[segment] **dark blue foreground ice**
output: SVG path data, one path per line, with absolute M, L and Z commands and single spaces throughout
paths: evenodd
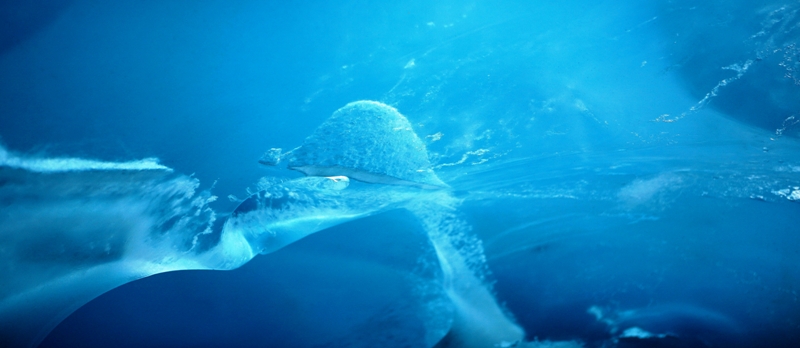
M 200 3 L 77 0 L 0 5 L 0 17 L 8 27 L 0 35 L 0 346 L 84 347 L 433 347 L 794 347 L 800 339 L 800 4 L 795 0 L 709 0 L 602 1 L 342 2 L 298 4 L 210 1 Z

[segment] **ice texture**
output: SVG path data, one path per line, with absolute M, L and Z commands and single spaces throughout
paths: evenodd
M 221 245 L 236 244 L 228 241 L 234 239 L 244 239 L 252 252 L 246 260 L 258 254 L 271 253 L 308 235 L 342 223 L 400 207 L 406 202 L 420 195 L 410 187 L 385 185 L 365 187 L 349 187 L 349 178 L 340 177 L 305 177 L 283 182 L 264 179 L 258 185 L 259 191 L 244 200 L 234 211 L 224 225 Z
M 247 199 L 226 219 L 220 219 L 208 205 L 217 198 L 206 191 L 199 191 L 199 179 L 179 174 L 153 159 L 127 162 L 107 162 L 75 158 L 43 158 L 19 156 L 0 148 L 0 237 L 0 346 L 35 346 L 57 324 L 77 308 L 108 290 L 137 279 L 169 271 L 194 269 L 227 270 L 239 267 L 259 253 L 271 252 L 308 235 L 337 224 L 397 207 L 398 203 L 413 197 L 415 189 L 399 186 L 375 186 L 368 190 L 348 189 L 347 177 L 306 177 L 288 181 L 264 180 L 259 184 L 260 191 Z
M 311 234 L 353 220 L 396 209 L 405 209 L 419 220 L 436 253 L 442 281 L 434 282 L 440 289 L 431 289 L 429 284 L 418 288 L 423 310 L 418 315 L 427 331 L 425 340 L 428 345 L 478 347 L 523 340 L 524 332 L 507 316 L 484 281 L 485 259 L 480 241 L 471 236 L 470 229 L 455 213 L 460 203 L 446 187 L 431 169 L 426 147 L 412 129 L 408 120 L 393 108 L 377 102 L 359 100 L 338 110 L 299 148 L 288 154 L 290 168 L 304 172 L 309 176 L 291 180 L 264 178 L 257 184 L 258 191 L 243 201 L 226 219 L 220 219 L 208 205 L 217 198 L 199 188 L 199 180 L 175 173 L 153 159 L 119 163 L 70 158 L 31 158 L 0 151 L 0 203 L 3 209 L 0 257 L 0 324 L 3 328 L 0 345 L 21 346 L 37 345 L 51 329 L 73 311 L 102 293 L 133 280 L 163 272 L 189 269 L 230 270 L 243 265 L 257 255 L 274 252 Z M 350 185 L 350 179 L 384 185 Z M 445 294 L 449 305 L 442 305 L 442 297 L 429 294 Z
M 332 116 L 317 128 L 312 135 L 306 138 L 302 146 L 292 151 L 288 157 L 288 167 L 310 176 L 326 176 L 343 175 L 362 182 L 413 186 L 428 189 L 442 188 L 448 186 L 439 179 L 433 171 L 425 145 L 414 131 L 409 121 L 393 107 L 374 101 L 356 101 L 348 104 L 334 112 Z
M 0 147 L 0 246 L 0 328 L 0 346 L 23 346 L 34 345 L 68 314 L 84 303 L 104 292 L 130 281 L 156 273 L 180 269 L 213 268 L 219 265 L 207 263 L 203 239 L 211 230 L 216 214 L 206 205 L 215 198 L 205 192 L 196 192 L 199 184 L 197 179 L 177 174 L 153 160 L 129 162 L 106 162 L 72 158 L 28 158 L 12 154 Z

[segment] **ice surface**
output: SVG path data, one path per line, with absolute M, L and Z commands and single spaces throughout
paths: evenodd
M 470 226 L 460 219 L 455 211 L 460 201 L 445 191 L 430 192 L 432 199 L 415 201 L 407 207 L 419 218 L 426 230 L 437 252 L 444 275 L 445 290 L 454 307 L 454 315 L 452 327 L 446 336 L 435 347 L 490 347 L 507 342 L 522 342 L 526 335 L 521 327 L 516 324 L 500 306 L 485 281 L 486 271 L 485 258 L 481 242 L 470 233 Z
M 398 207 L 419 195 L 418 190 L 404 187 L 355 187 L 347 185 L 349 178 L 340 177 L 306 177 L 284 182 L 264 180 L 259 185 L 259 191 L 246 199 L 236 208 L 224 225 L 222 238 L 244 238 L 252 249 L 252 255 L 272 252 L 310 234 L 341 223 Z
M 285 180 L 263 178 L 255 194 L 242 201 L 223 223 L 216 222 L 216 213 L 207 206 L 217 198 L 205 192 L 197 192 L 199 180 L 177 174 L 153 160 L 119 163 L 72 159 L 26 158 L 0 151 L 1 198 L 4 205 L 2 261 L 6 270 L 0 300 L 0 323 L 17 330 L 3 332 L 2 342 L 13 345 L 36 344 L 52 327 L 81 305 L 104 292 L 132 280 L 167 271 L 195 269 L 234 270 L 257 255 L 271 253 L 316 232 L 347 222 L 393 209 L 406 208 L 419 219 L 436 252 L 443 277 L 442 287 L 453 307 L 452 327 L 446 335 L 435 324 L 427 339 L 441 347 L 481 347 L 502 342 L 519 342 L 525 334 L 502 310 L 483 279 L 485 264 L 480 241 L 469 236 L 469 229 L 453 212 L 460 203 L 448 190 L 425 190 L 446 187 L 432 171 L 425 147 L 402 114 L 378 102 L 351 103 L 336 112 L 290 158 L 290 168 L 304 171 L 309 177 Z M 352 185 L 345 174 L 365 183 L 389 185 Z M 427 315 L 429 322 L 439 323 L 441 314 Z M 440 308 L 439 300 L 430 305 Z
M 434 174 L 425 145 L 414 131 L 408 120 L 394 108 L 379 102 L 371 101 L 355 101 L 339 109 L 307 138 L 302 146 L 292 151 L 288 156 L 288 167 L 312 176 L 322 176 L 343 175 L 356 180 L 373 183 L 413 186 L 428 189 L 442 188 L 447 186 Z
M 800 3 L 793 1 L 697 0 L 604 2 L 580 0 L 555 3 L 516 1 L 392 2 L 264 5 L 257 2 L 203 2 L 188 6 L 172 3 L 78 1 L 38 31 L 3 49 L 0 64 L 0 135 L 10 147 L 30 154 L 42 148 L 95 158 L 126 159 L 159 155 L 175 172 L 154 161 L 111 162 L 2 155 L 0 272 L 0 327 L 27 337 L 67 311 L 112 286 L 155 272 L 182 268 L 228 269 L 317 233 L 319 229 L 397 209 L 414 210 L 402 219 L 421 220 L 443 268 L 439 280 L 424 285 L 448 291 L 446 310 L 431 308 L 420 322 L 438 322 L 425 339 L 430 345 L 481 342 L 489 346 L 524 346 L 514 325 L 524 328 L 528 339 L 576 339 L 590 346 L 614 347 L 624 330 L 635 327 L 654 335 L 673 333 L 723 346 L 781 346 L 798 341 L 800 275 L 796 216 L 800 207 L 799 150 Z M 207 185 L 219 179 L 213 191 L 240 197 L 263 173 L 251 162 L 264 147 L 297 145 L 318 127 L 297 151 L 270 150 L 261 161 L 271 165 L 288 162 L 309 177 L 287 171 L 248 192 L 241 204 L 210 201 L 190 172 Z M 368 262 L 338 262 L 296 254 L 290 262 L 327 265 L 315 275 L 346 278 L 368 268 L 376 280 L 385 269 Z M 275 314 L 296 313 L 291 306 L 323 301 L 311 291 L 287 291 L 287 305 Z M 404 141 L 427 146 L 428 157 L 414 145 L 402 158 L 374 157 Z M 263 262 L 240 278 L 273 267 L 274 283 L 292 277 L 285 266 Z M 294 327 L 334 331 L 348 325 L 324 322 L 325 314 L 312 313 L 313 323 Z M 378 321 L 346 336 L 356 341 L 392 322 Z M 353 226 L 380 237 L 385 220 Z M 244 312 L 252 301 L 232 287 L 220 297 L 240 299 Z M 336 108 L 359 97 L 381 101 L 353 103 L 319 126 Z M 221 304 L 208 297 L 192 309 L 200 312 Z M 408 115 L 385 119 L 408 127 L 388 127 L 377 119 L 398 112 Z M 205 289 L 178 282 L 170 289 L 176 293 Z M 593 305 L 606 314 L 600 323 L 585 310 Z M 413 177 L 432 167 L 440 181 Z M 150 342 L 164 343 L 173 333 L 157 331 Z M 455 190 L 418 190 L 444 181 Z M 196 330 L 225 336 L 212 322 Z M 169 318 L 189 326 L 192 311 Z M 238 280 L 252 290 L 272 283 Z M 100 331 L 86 326 L 74 336 L 96 335 Z M 134 319 L 158 316 L 132 309 Z M 173 272 L 177 274 L 230 274 L 226 272 Z
M 636 327 L 630 327 L 632 328 L 625 329 L 620 336 L 622 338 L 632 337 L 633 338 L 643 338 L 660 337 L 664 337 L 664 334 L 655 335 L 640 328 Z
M 0 153 L 0 200 L 3 212 L 0 216 L 0 242 L 3 246 L 0 250 L 0 328 L 0 342 L 12 346 L 36 342 L 66 315 L 90 299 L 112 288 L 141 277 L 170 270 L 214 267 L 204 263 L 199 239 L 209 232 L 216 215 L 206 205 L 215 198 L 205 193 L 196 191 L 199 184 L 196 179 L 177 174 L 151 160 L 121 163 L 102 162 L 71 158 L 27 158 L 8 153 L 3 149 Z
M 625 310 L 602 308 L 598 306 L 592 306 L 586 311 L 598 321 L 608 326 L 608 333 L 620 339 L 654 341 L 661 340 L 675 342 L 679 342 L 679 346 L 696 346 L 698 339 L 704 340 L 704 344 L 715 346 L 729 346 L 740 338 L 744 330 L 740 325 L 730 318 L 722 314 L 703 308 L 692 305 L 677 303 L 657 305 L 634 309 Z
M 239 230 L 251 240 L 251 244 L 264 246 L 259 252 L 270 252 L 320 229 L 378 211 L 383 204 L 406 208 L 413 212 L 423 224 L 437 252 L 445 277 L 445 290 L 455 307 L 452 331 L 437 345 L 441 347 L 484 347 L 506 341 L 517 342 L 524 338 L 524 331 L 512 321 L 500 307 L 482 279 L 484 258 L 479 240 L 468 239 L 468 227 L 463 225 L 452 212 L 459 203 L 448 191 L 421 192 L 402 190 L 402 186 L 426 189 L 439 189 L 447 186 L 433 173 L 426 148 L 405 117 L 392 107 L 373 101 L 358 101 L 346 105 L 338 110 L 306 139 L 303 145 L 287 154 L 289 167 L 310 176 L 295 182 L 328 182 L 330 178 L 313 178 L 317 176 L 340 175 L 373 184 L 390 184 L 367 188 L 364 194 L 352 190 L 311 196 L 295 191 L 290 196 L 279 192 L 260 192 L 243 202 L 226 225 L 225 231 Z M 303 216 L 303 223 L 296 219 L 274 218 L 274 213 Z M 265 234 L 260 227 L 248 232 L 238 227 L 240 222 L 245 227 L 266 226 L 270 232 Z M 289 231 L 283 228 L 282 221 L 293 221 Z M 264 224 L 263 220 L 281 222 L 278 224 Z M 269 210 L 257 208 L 271 205 Z M 269 164 L 279 162 L 269 159 Z
M 310 177 L 287 181 L 265 181 L 260 184 L 261 191 L 245 200 L 222 225 L 216 223 L 216 213 L 207 206 L 216 198 L 205 192 L 197 192 L 199 180 L 178 174 L 152 160 L 118 163 L 69 158 L 56 159 L 20 157 L 3 150 L 0 166 L 0 200 L 3 205 L 0 259 L 3 271 L 0 289 L 0 323 L 4 327 L 0 342 L 15 346 L 38 342 L 54 325 L 79 306 L 102 293 L 132 280 L 167 271 L 194 269 L 231 269 L 239 267 L 257 254 L 272 252 L 307 235 L 340 223 L 397 207 L 397 203 L 412 198 L 418 190 L 402 186 L 372 187 L 368 190 L 348 189 L 347 177 Z

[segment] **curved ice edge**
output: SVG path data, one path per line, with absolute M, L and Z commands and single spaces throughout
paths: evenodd
M 332 166 L 328 167 L 322 166 L 301 166 L 291 167 L 290 165 L 289 169 L 298 171 L 308 176 L 322 176 L 326 177 L 337 176 L 345 176 L 351 179 L 367 183 L 392 185 L 409 186 L 429 190 L 437 190 L 450 188 L 443 182 L 433 184 L 410 181 L 383 174 L 376 174 L 358 170 L 337 166 Z
M 22 158 L 9 152 L 0 146 L 0 168 L 10 168 L 26 170 L 31 172 L 48 173 L 80 171 L 93 171 L 98 170 L 103 171 L 126 170 L 134 171 L 153 170 L 160 170 L 170 172 L 174 171 L 172 169 L 163 165 L 159 164 L 157 158 L 147 158 L 140 160 L 124 162 L 109 162 L 66 157 L 62 158 Z

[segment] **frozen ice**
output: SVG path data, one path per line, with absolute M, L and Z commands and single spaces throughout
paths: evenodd
M 622 338 L 629 338 L 627 337 L 646 339 L 646 338 L 657 337 L 662 338 L 667 335 L 663 334 L 655 335 L 638 327 L 632 327 L 623 331 L 623 333 L 619 336 Z
M 156 273 L 179 269 L 212 268 L 216 265 L 205 264 L 203 237 L 209 233 L 216 218 L 214 212 L 206 205 L 215 198 L 204 192 L 196 192 L 199 184 L 196 179 L 177 174 L 153 160 L 126 162 L 106 162 L 72 158 L 27 158 L 14 155 L 0 148 L 0 223 L 0 270 L 0 327 L 4 328 L 0 334 L 0 346 L 26 346 L 39 341 L 54 325 L 79 306 L 102 293 L 127 282 Z
M 238 231 L 235 235 L 244 235 L 255 248 L 254 252 L 268 253 L 328 226 L 391 208 L 406 208 L 422 222 L 437 253 L 444 277 L 445 291 L 454 307 L 452 327 L 446 335 L 433 340 L 437 347 L 488 347 L 505 342 L 521 342 L 524 338 L 524 331 L 508 317 L 482 279 L 483 252 L 479 241 L 468 238 L 468 229 L 453 213 L 459 202 L 446 190 L 436 190 L 447 186 L 434 173 L 424 144 L 403 115 L 390 106 L 375 101 L 357 101 L 346 105 L 338 110 L 306 139 L 303 145 L 285 154 L 276 155 L 273 148 L 267 157 L 288 159 L 288 167 L 308 175 L 287 191 L 261 191 L 242 203 L 226 224 L 225 232 Z M 326 183 L 335 175 L 373 184 L 385 184 L 356 189 L 309 191 L 310 187 L 319 188 L 319 182 Z M 428 189 L 432 191 L 408 191 L 404 187 Z M 269 159 L 270 164 L 279 162 Z
M 790 201 L 800 201 L 800 187 L 791 187 L 793 188 L 788 188 L 777 190 L 773 190 L 772 193 L 780 197 L 785 198 Z
M 635 309 L 621 310 L 617 308 L 602 308 L 598 306 L 591 306 L 586 313 L 593 315 L 597 321 L 606 325 L 609 333 L 621 339 L 667 339 L 676 340 L 689 347 L 699 334 L 717 333 L 734 343 L 742 332 L 742 327 L 736 322 L 727 316 L 709 309 L 682 303 L 666 303 L 668 304 L 653 305 Z M 718 346 L 728 346 L 726 343 Z
M 413 186 L 426 189 L 436 189 L 446 187 L 433 171 L 425 145 L 414 131 L 409 121 L 393 107 L 374 101 L 357 101 L 348 104 L 336 111 L 305 140 L 302 146 L 287 154 L 289 168 L 300 171 L 309 176 L 326 176 L 343 175 L 362 182 Z
M 460 220 L 454 212 L 460 201 L 445 190 L 430 192 L 428 199 L 412 201 L 407 207 L 422 222 L 437 253 L 444 277 L 445 291 L 454 307 L 453 323 L 450 330 L 435 347 L 492 347 L 505 342 L 522 342 L 526 333 L 507 314 L 499 305 L 484 280 L 485 259 L 481 242 L 469 234 L 470 227 Z
M 245 240 L 251 251 L 246 260 L 259 253 L 264 254 L 273 252 L 291 243 L 311 234 L 338 224 L 398 207 L 404 202 L 414 198 L 419 195 L 410 188 L 401 186 L 349 187 L 349 178 L 342 176 L 332 177 L 305 177 L 284 182 L 262 181 L 259 186 L 259 191 L 246 199 L 236 208 L 224 225 L 221 245 L 227 245 L 229 240 Z
M 406 209 L 420 220 L 436 252 L 443 277 L 441 284 L 453 310 L 442 312 L 433 308 L 424 316 L 432 325 L 427 341 L 440 347 L 481 347 L 510 342 L 521 342 L 525 332 L 506 315 L 483 280 L 485 257 L 479 240 L 469 237 L 470 228 L 453 213 L 461 200 L 454 198 L 431 168 L 426 148 L 405 117 L 393 108 L 377 102 L 358 101 L 337 110 L 302 146 L 282 156 L 277 148 L 270 151 L 274 163 L 287 156 L 290 168 L 308 175 L 294 180 L 262 179 L 256 192 L 242 202 L 227 218 L 221 218 L 207 205 L 217 198 L 199 189 L 198 179 L 178 174 L 153 159 L 128 162 L 108 162 L 71 158 L 31 158 L 0 151 L 0 203 L 3 209 L 0 260 L 3 271 L 0 289 L 0 326 L 5 327 L 0 343 L 13 346 L 37 344 L 52 328 L 78 307 L 106 291 L 136 279 L 168 271 L 195 269 L 226 270 L 237 268 L 259 254 L 271 253 L 313 233 L 342 223 L 394 209 Z M 450 332 L 441 331 L 442 315 L 452 315 Z M 351 185 L 350 179 L 378 185 Z M 442 307 L 438 299 L 430 306 Z
M 272 148 L 264 153 L 260 159 L 259 158 L 259 163 L 270 166 L 278 165 L 281 160 L 282 152 L 282 148 Z
M 107 162 L 73 158 L 34 158 L 15 155 L 0 147 L 0 223 L 4 227 L 0 232 L 0 267 L 3 271 L 0 284 L 0 346 L 34 346 L 57 324 L 78 307 L 110 289 L 146 276 L 174 270 L 203 269 L 227 270 L 237 268 L 259 253 L 271 252 L 310 234 L 340 223 L 398 207 L 398 203 L 413 198 L 419 190 L 406 186 L 371 186 L 366 189 L 349 189 L 349 179 L 343 176 L 321 177 L 305 177 L 289 181 L 261 180 L 259 192 L 244 200 L 227 219 L 220 219 L 208 205 L 217 198 L 204 191 L 198 191 L 200 180 L 179 174 L 153 160 L 125 162 Z

